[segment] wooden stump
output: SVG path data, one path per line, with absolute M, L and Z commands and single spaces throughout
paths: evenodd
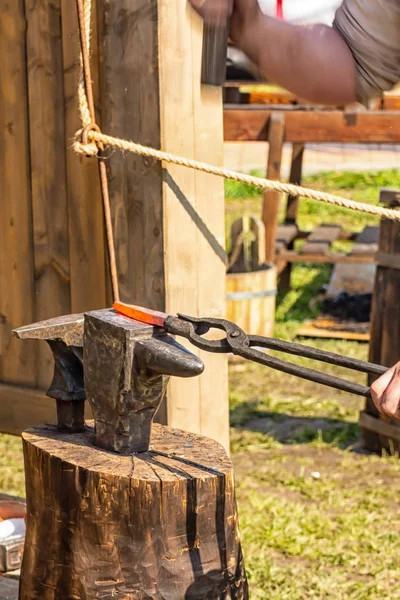
M 78 434 L 61 433 L 53 425 L 32 428 L 23 434 L 26 475 L 28 517 L 25 549 L 21 577 L 20 600 L 112 600 L 178 599 L 199 600 L 248 599 L 248 594 L 239 536 L 232 465 L 223 448 L 217 443 L 207 438 L 154 424 L 151 451 L 130 456 L 122 456 L 95 447 L 93 428 Z

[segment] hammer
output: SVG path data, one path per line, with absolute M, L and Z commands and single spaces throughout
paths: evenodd
M 222 16 L 213 23 L 205 22 L 203 32 L 202 68 L 201 73 L 201 83 L 214 86 L 223 86 L 225 82 L 226 72 L 226 62 L 227 56 L 231 14 Z

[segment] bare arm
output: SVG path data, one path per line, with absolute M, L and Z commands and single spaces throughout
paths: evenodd
M 232 13 L 231 37 L 237 46 L 244 51 L 266 77 L 299 96 L 312 102 L 326 104 L 347 104 L 358 100 L 362 102 L 381 95 L 383 91 L 391 89 L 400 79 L 400 48 L 399 44 L 400 18 L 400 0 L 344 0 L 337 12 L 333 28 L 324 25 L 298 26 L 265 16 L 260 11 L 257 0 L 189 0 L 192 4 L 207 21 L 223 22 L 227 15 Z
M 238 33 L 232 27 L 232 35 L 235 41 L 268 79 L 280 85 L 300 97 L 315 103 L 340 105 L 356 102 L 356 73 L 355 62 L 348 46 L 337 31 L 325 25 L 297 26 L 259 14 L 256 20 L 248 24 L 246 28 L 239 28 Z

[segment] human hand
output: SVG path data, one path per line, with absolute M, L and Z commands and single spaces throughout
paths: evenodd
M 233 0 L 190 0 L 190 2 L 195 9 L 203 18 L 205 22 L 215 24 L 225 24 L 228 18 L 231 16 L 233 8 Z
M 400 419 L 400 362 L 399 362 L 391 368 L 371 385 L 371 394 L 375 405 L 378 411 L 383 414 L 392 418 Z
M 195 9 L 203 18 L 208 23 L 225 25 L 229 17 L 231 17 L 231 27 L 230 36 L 237 46 L 241 48 L 243 39 L 250 26 L 261 13 L 257 0 L 189 0 L 192 5 Z

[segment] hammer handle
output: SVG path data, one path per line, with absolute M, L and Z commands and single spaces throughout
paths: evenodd
M 201 83 L 214 86 L 224 86 L 226 75 L 226 63 L 228 46 L 228 42 L 230 26 L 230 18 L 228 18 L 226 24 L 216 24 L 204 23 Z

